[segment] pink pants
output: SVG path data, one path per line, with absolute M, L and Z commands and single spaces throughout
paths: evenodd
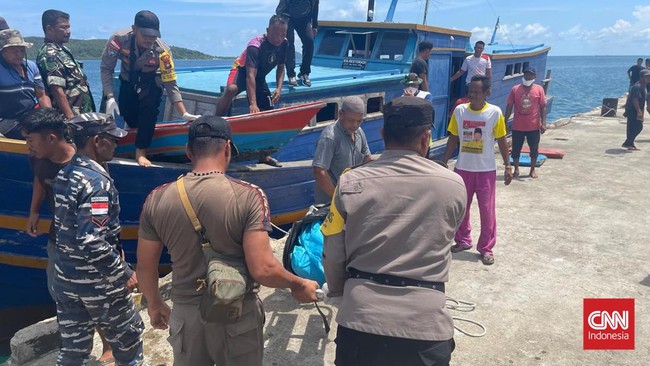
M 467 194 L 467 204 L 465 217 L 455 235 L 455 239 L 456 243 L 463 247 L 472 247 L 470 216 L 470 210 L 474 194 L 476 194 L 478 202 L 480 214 L 480 222 L 481 230 L 477 245 L 478 252 L 484 255 L 492 254 L 492 249 L 496 242 L 496 222 L 495 199 L 496 171 L 478 172 L 472 172 L 456 169 L 454 171 L 461 176 L 466 186 Z

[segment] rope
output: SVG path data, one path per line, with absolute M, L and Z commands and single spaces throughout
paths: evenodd
M 288 232 L 284 230 L 272 223 L 271 224 L 272 228 L 273 228 L 278 231 L 281 232 L 284 236 L 288 235 Z
M 471 337 L 482 337 L 486 334 L 487 328 L 482 324 L 477 321 L 465 318 L 464 317 L 452 316 L 452 319 L 455 321 L 454 328 L 461 333 Z M 469 302 L 455 299 L 451 297 L 447 296 L 446 301 L 445 308 L 462 312 L 470 312 L 474 311 L 476 307 L 476 303 Z M 483 330 L 479 333 L 471 333 L 460 328 L 455 322 L 463 322 L 473 324 Z

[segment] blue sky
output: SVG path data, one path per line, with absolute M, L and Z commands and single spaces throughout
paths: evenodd
M 626 55 L 650 57 L 650 6 L 647 2 L 623 0 L 550 0 L 542 1 L 478 0 L 431 0 L 427 20 L 428 25 L 465 30 L 473 32 L 473 41 L 480 39 L 488 40 L 497 17 L 501 15 L 501 29 L 496 39 L 501 43 L 526 44 L 544 43 L 552 48 L 551 55 Z M 160 17 L 162 37 L 169 44 L 195 49 L 214 55 L 238 55 L 250 37 L 264 32 L 269 17 L 274 11 L 278 0 L 116 0 L 57 1 L 30 0 L 26 1 L 2 1 L 0 15 L 6 18 L 10 26 L 29 36 L 42 36 L 40 22 L 42 11 L 54 6 L 71 14 L 73 38 L 107 38 L 116 30 L 129 28 L 137 11 L 144 9 L 153 10 Z M 364 21 L 368 0 L 321 0 L 320 19 Z M 402 0 L 398 5 L 394 21 L 421 23 L 423 18 L 424 0 Z M 390 0 L 376 0 L 376 20 L 384 20 Z

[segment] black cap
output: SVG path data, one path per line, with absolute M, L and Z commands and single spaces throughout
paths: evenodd
M 4 30 L 9 29 L 9 27 L 6 21 L 3 17 L 0 17 L 0 31 Z
M 536 74 L 536 69 L 532 67 L 529 67 L 524 70 L 524 73 L 529 73 Z
M 142 10 L 137 13 L 135 17 L 134 24 L 138 29 L 141 33 L 147 36 L 153 36 L 160 37 L 159 24 L 159 20 L 157 16 L 153 12 L 146 10 Z
M 92 136 L 104 133 L 108 134 L 117 138 L 121 138 L 127 135 L 127 131 L 124 130 L 117 127 L 113 116 L 108 114 L 92 112 L 94 113 L 86 113 L 78 115 L 71 119 L 67 125 L 71 127 L 72 133 L 76 136 Z
M 200 137 L 208 137 L 217 138 L 225 140 L 230 140 L 230 144 L 232 151 L 232 156 L 239 156 L 239 151 L 232 139 L 232 131 L 229 122 L 222 117 L 214 116 L 201 116 L 191 123 L 188 133 L 188 140 L 190 141 Z
M 386 104 L 383 109 L 384 121 L 384 126 L 391 125 L 400 125 L 404 127 L 411 127 L 425 125 L 431 125 L 433 117 L 433 108 L 430 102 L 414 96 L 403 96 L 396 98 Z

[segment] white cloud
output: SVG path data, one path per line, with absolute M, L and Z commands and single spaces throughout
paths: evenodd
M 583 28 L 582 24 L 578 24 L 565 31 L 560 32 L 559 35 L 560 38 L 566 40 L 584 40 L 589 38 L 594 32 L 587 30 Z
M 634 17 L 640 21 L 645 22 L 650 22 L 650 5 L 638 5 L 640 6 L 635 6 L 633 13 L 632 13 Z
M 495 40 L 498 43 L 505 43 L 522 44 L 533 42 L 538 43 L 551 37 L 550 27 L 538 23 L 534 23 L 525 25 L 520 23 L 511 24 L 500 24 Z M 473 41 L 481 40 L 488 42 L 491 38 L 494 28 L 486 27 L 474 27 L 471 31 Z

